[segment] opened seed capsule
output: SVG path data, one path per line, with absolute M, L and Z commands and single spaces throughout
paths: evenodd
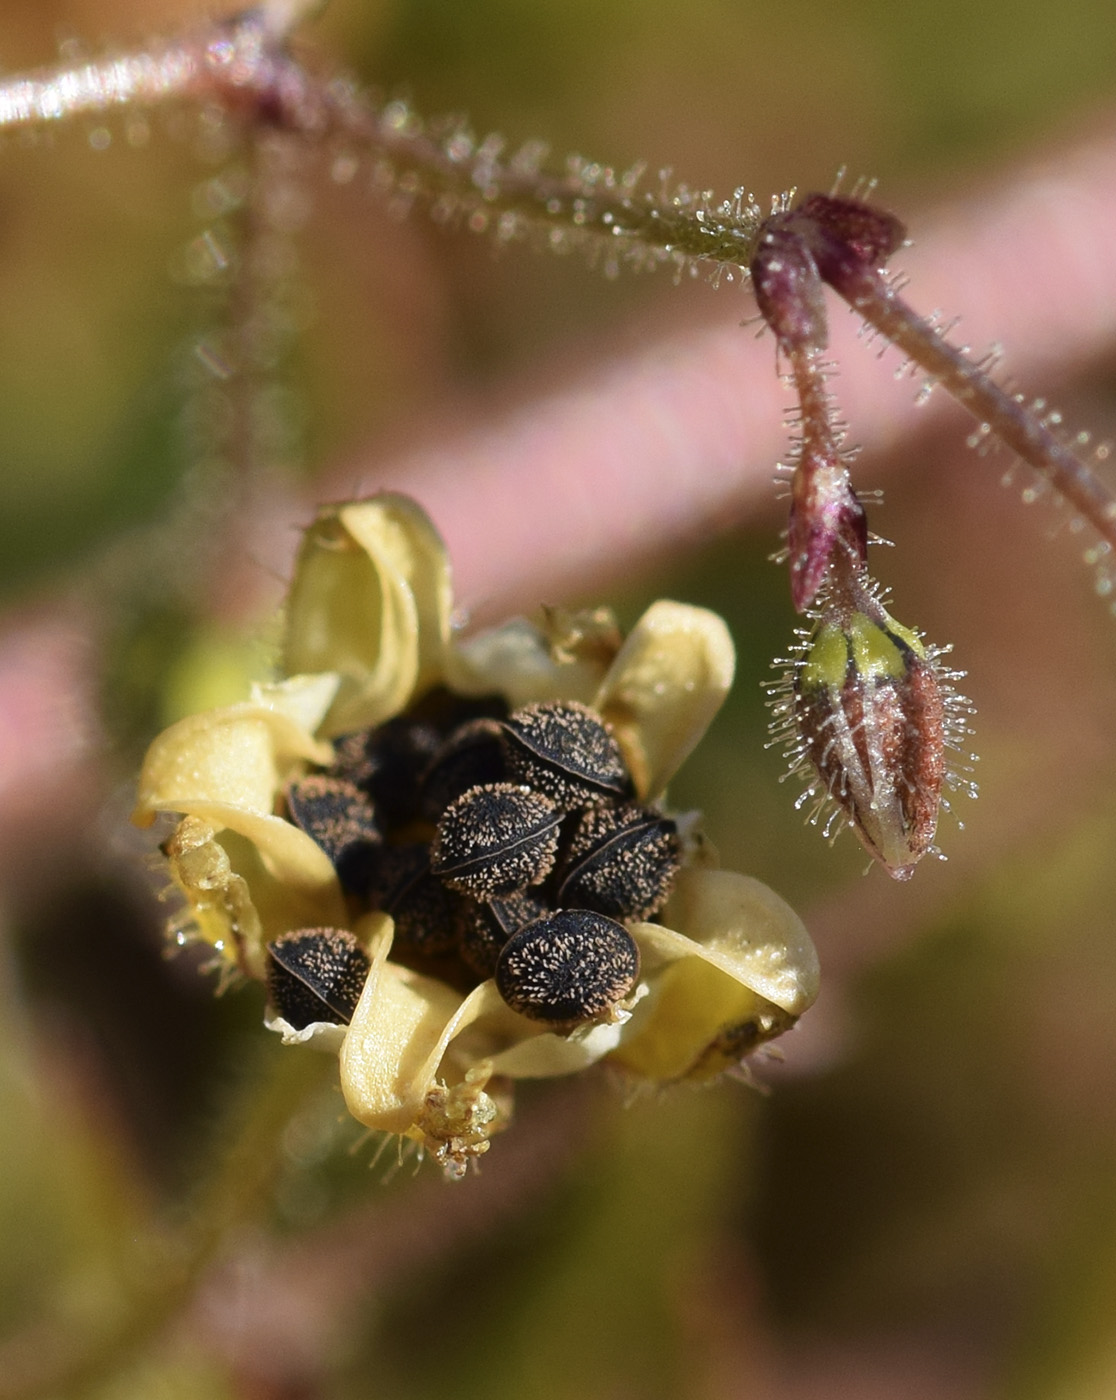
M 281 1017 L 298 1031 L 317 1021 L 347 1025 L 351 1021 L 370 969 L 369 958 L 350 932 L 332 928 L 312 928 L 290 932 L 268 945 L 267 985 L 271 1002 Z
M 484 718 L 470 721 L 458 727 L 433 757 L 422 778 L 420 805 L 424 816 L 435 824 L 449 804 L 474 786 L 496 783 L 505 780 L 506 768 L 499 724 L 495 720 Z
M 442 816 L 432 848 L 431 868 L 450 888 L 483 900 L 505 896 L 542 881 L 552 868 L 557 852 L 560 813 L 548 798 L 525 787 L 504 783 L 476 786 L 451 803 Z
M 500 954 L 495 973 L 496 986 L 511 1009 L 533 1019 L 570 1025 L 593 1020 L 607 1020 L 612 1009 L 631 992 L 639 976 L 639 951 L 629 931 L 621 924 L 595 912 L 584 910 L 563 910 L 528 925 L 512 936 Z
M 462 958 L 477 975 L 485 979 L 493 976 L 500 953 L 507 942 L 521 928 L 546 914 L 549 908 L 541 901 L 524 891 L 501 899 L 473 905 L 473 915 L 462 937 L 460 949 Z
M 336 759 L 332 771 L 355 783 L 371 797 L 386 829 L 405 825 L 417 817 L 417 794 L 421 775 L 443 741 L 442 735 L 431 724 L 400 715 L 372 730 L 360 731 L 344 736 L 335 742 Z
M 334 741 L 336 759 L 330 771 L 334 775 L 348 779 L 370 795 L 385 829 L 397 829 L 423 817 L 419 798 L 423 776 L 454 730 L 477 719 L 501 720 L 509 711 L 500 696 L 460 697 L 439 686 L 424 695 L 405 712 L 374 728 L 353 732 Z
M 286 794 L 288 810 L 292 820 L 324 850 L 336 868 L 342 886 L 351 893 L 361 893 L 368 882 L 382 839 L 371 800 L 354 782 L 319 772 L 289 784 Z
M 618 919 L 647 920 L 665 902 L 679 867 L 679 842 L 675 822 L 650 808 L 632 805 L 616 808 L 608 807 L 588 808 L 581 814 L 571 836 L 556 896 L 558 906 L 591 909 Z
M 392 915 L 395 927 L 395 946 L 437 956 L 450 951 L 459 945 L 472 919 L 473 903 L 450 889 L 431 873 L 429 848 L 424 844 L 417 843 L 385 848 L 368 895 L 373 905 Z
M 597 714 L 590 707 L 574 702 L 547 702 L 528 705 L 514 712 L 503 724 L 509 776 L 552 798 L 564 811 L 608 800 L 623 800 L 632 796 L 632 784 L 618 744 Z

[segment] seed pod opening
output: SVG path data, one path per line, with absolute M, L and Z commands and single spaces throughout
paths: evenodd
M 376 882 L 368 892 L 373 905 L 392 915 L 395 926 L 395 941 L 398 946 L 434 956 L 449 952 L 458 946 L 472 920 L 472 902 L 450 889 L 431 873 L 429 849 L 425 844 L 414 844 L 385 848 L 377 870 Z
M 609 1019 L 614 1007 L 630 993 L 639 976 L 639 951 L 630 933 L 622 924 L 590 910 L 563 910 L 529 924 L 511 937 L 500 955 L 495 972 L 496 985 L 507 1004 L 521 1015 L 555 1024 L 572 1024 Z
M 542 881 L 553 867 L 557 851 L 560 813 L 548 798 L 521 786 L 505 783 L 474 787 L 450 804 L 440 820 L 431 855 L 431 868 L 450 888 L 482 900 L 505 896 Z
M 608 800 L 625 800 L 633 794 L 631 779 L 616 740 L 600 718 L 590 707 L 575 702 L 551 702 L 528 705 L 516 711 L 502 724 L 509 776 L 552 798 L 564 811 Z
M 422 778 L 420 802 L 422 813 L 427 820 L 436 823 L 449 804 L 474 786 L 496 783 L 505 780 L 506 770 L 500 727 L 496 720 L 481 718 L 467 722 L 456 729 L 433 757 Z
M 292 820 L 324 850 L 336 868 L 342 887 L 351 893 L 362 893 L 369 880 L 382 840 L 373 805 L 367 794 L 349 780 L 324 774 L 313 774 L 289 784 L 286 793 L 287 807 Z
M 651 917 L 666 901 L 679 866 L 680 846 L 675 823 L 653 809 L 632 805 L 618 808 L 604 807 L 585 809 L 572 832 L 557 890 L 556 902 L 560 907 L 587 908 L 620 920 L 643 920 Z
M 347 1025 L 351 1020 L 370 968 L 369 958 L 350 932 L 332 928 L 313 928 L 288 933 L 268 946 L 267 984 L 271 1002 L 281 1017 L 298 1031 L 317 1021 Z
M 545 915 L 549 911 L 543 902 L 524 891 L 499 900 L 494 900 L 474 905 L 473 913 L 461 941 L 461 955 L 470 968 L 483 979 L 493 977 L 500 953 L 509 939 L 524 926 Z
M 386 828 L 399 827 L 418 817 L 417 793 L 422 774 L 443 742 L 441 733 L 430 723 L 401 715 L 371 730 L 350 734 L 337 742 L 334 770 L 354 781 L 370 795 Z

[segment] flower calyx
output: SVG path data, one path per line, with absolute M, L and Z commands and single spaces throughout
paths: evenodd
M 284 663 L 294 673 L 257 691 L 246 704 L 179 722 L 154 741 L 141 772 L 136 820 L 146 825 L 162 812 L 179 813 L 179 826 L 164 847 L 172 878 L 188 908 L 175 929 L 208 942 L 222 965 L 269 987 L 268 1025 L 289 1042 L 336 1051 L 345 1103 L 359 1123 L 417 1146 L 457 1177 L 509 1121 L 514 1080 L 572 1074 L 604 1061 L 649 1084 L 716 1074 L 792 1024 L 818 994 L 817 958 L 801 922 L 780 898 L 747 876 L 711 869 L 708 849 L 665 809 L 665 787 L 721 705 L 732 679 L 735 654 L 724 622 L 706 610 L 660 599 L 623 639 L 609 613 L 549 613 L 539 626 L 519 619 L 463 640 L 452 629 L 448 562 L 432 524 L 413 501 L 387 495 L 325 508 L 304 536 L 285 614 Z

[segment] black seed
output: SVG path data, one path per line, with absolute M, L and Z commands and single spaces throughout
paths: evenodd
M 496 986 L 509 1007 L 525 1016 L 553 1023 L 576 1023 L 604 1017 L 610 1008 L 629 994 L 639 976 L 639 951 L 625 926 L 590 910 L 563 910 L 531 923 L 512 936 L 500 954 L 495 974 Z
M 473 903 L 447 887 L 431 873 L 428 845 L 412 844 L 395 847 L 385 847 L 377 869 L 376 881 L 368 891 L 372 904 L 392 915 L 395 926 L 396 945 L 431 955 L 445 954 L 459 945 L 472 921 Z
M 329 773 L 352 781 L 372 797 L 383 827 L 397 829 L 420 818 L 419 789 L 423 775 L 450 734 L 463 724 L 478 718 L 503 719 L 509 710 L 500 696 L 461 697 L 440 686 L 425 694 L 403 714 L 375 728 L 354 732 L 335 740 L 335 760 Z
M 347 1024 L 351 1021 L 370 969 L 370 960 L 351 933 L 333 928 L 313 928 L 289 933 L 268 945 L 267 983 L 271 1002 L 281 1017 L 298 1031 L 315 1022 Z
M 496 693 L 479 696 L 465 696 L 456 694 L 447 688 L 439 686 L 427 691 L 405 712 L 408 718 L 432 725 L 444 737 L 465 723 L 482 718 L 503 719 L 509 714 L 509 707 L 502 696 Z
M 460 951 L 465 962 L 481 978 L 493 977 L 499 955 L 509 938 L 521 928 L 546 914 L 548 910 L 546 904 L 523 891 L 503 899 L 474 905 L 473 916 L 463 936 Z
M 617 742 L 593 709 L 575 702 L 549 702 L 529 705 L 514 712 L 503 724 L 509 776 L 547 795 L 566 810 L 607 800 L 623 800 L 632 796 L 632 785 Z
M 421 776 L 442 743 L 442 736 L 434 726 L 402 715 L 395 718 L 373 730 L 359 731 L 335 741 L 335 763 L 330 771 L 355 783 L 371 797 L 385 830 L 401 826 L 418 818 L 418 793 Z
M 555 863 L 561 815 L 549 799 L 522 786 L 502 783 L 474 787 L 450 804 L 442 816 L 432 850 L 431 865 L 434 872 L 452 888 L 482 900 L 506 896 L 543 880 Z
M 334 761 L 327 770 L 330 775 L 350 782 L 365 791 L 375 768 L 367 754 L 367 746 L 374 732 L 369 728 L 340 736 L 334 739 Z
M 336 868 L 343 888 L 352 893 L 362 893 L 368 882 L 382 841 L 373 805 L 367 794 L 349 780 L 324 774 L 314 774 L 288 785 L 286 794 L 288 810 L 293 821 L 325 851 Z
M 451 802 L 474 786 L 499 782 L 505 779 L 505 763 L 499 723 L 490 718 L 470 720 L 457 728 L 439 750 L 423 775 L 421 793 L 421 809 L 427 820 L 436 823 Z
M 633 805 L 616 808 L 604 807 L 586 809 L 580 816 L 570 838 L 558 884 L 555 902 L 560 906 L 591 909 L 621 920 L 648 918 L 664 904 L 679 868 L 679 841 L 675 823 L 652 809 Z

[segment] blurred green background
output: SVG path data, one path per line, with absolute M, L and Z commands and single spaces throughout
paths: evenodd
M 157 909 L 122 820 L 135 756 L 191 689 L 230 692 L 257 661 L 249 620 L 214 606 L 213 559 L 194 594 L 152 527 L 181 517 L 213 483 L 191 469 L 186 448 L 190 346 L 213 312 L 183 256 L 206 224 L 198 193 L 214 170 L 158 119 L 145 143 L 117 117 L 0 148 L 0 586 L 10 615 L 77 587 L 100 609 L 110 794 L 81 833 L 61 813 L 47 880 L 12 877 L 0 908 L 7 948 L 0 969 L 0 1313 L 0 1394 L 34 1393 L 35 1365 L 104 1334 L 116 1340 L 71 1393 L 110 1397 L 673 1397 L 1050 1397 L 1104 1400 L 1116 1394 L 1116 750 L 1116 636 L 1073 552 L 950 436 L 921 435 L 923 470 L 889 474 L 887 508 L 873 522 L 901 546 L 880 563 L 902 621 L 954 642 L 978 708 L 981 801 L 942 833 L 950 859 L 900 888 L 864 868 L 851 837 L 829 850 L 793 811 L 777 754 L 764 750 L 763 683 L 792 626 L 782 575 L 769 565 L 778 511 L 612 599 L 627 622 L 660 593 L 717 607 L 737 636 L 741 669 L 732 701 L 671 791 L 676 806 L 700 806 L 725 863 L 768 879 L 804 913 L 820 947 L 826 990 L 761 1097 L 737 1085 L 625 1104 L 609 1086 L 543 1086 L 522 1095 L 520 1119 L 474 1181 L 444 1187 L 432 1171 L 371 1174 L 330 1089 L 301 1066 L 258 1108 L 262 1138 L 298 1099 L 270 1180 L 252 1163 L 219 1179 L 229 1227 L 198 1300 L 165 1299 L 170 1322 L 150 1346 L 121 1342 L 168 1270 L 167 1240 L 197 1209 L 192 1192 L 220 1150 L 222 1112 L 277 1072 L 253 992 L 216 1000 L 189 960 L 162 960 Z M 1116 94 L 1116 24 L 1103 0 L 819 4 L 814 0 L 335 0 L 309 33 L 364 80 L 417 106 L 624 165 L 641 157 L 716 190 L 828 186 L 838 166 L 879 177 L 886 201 L 903 213 L 986 180 L 1014 159 L 1109 113 Z M 711 310 L 710 290 L 637 277 L 607 283 L 580 264 L 387 220 L 367 199 L 308 180 L 310 214 L 303 236 L 290 481 L 311 476 L 370 438 L 439 418 L 447 401 L 483 406 L 521 369 L 588 355 L 630 321 Z M 54 61 L 60 41 L 99 50 L 187 25 L 200 7 L 140 0 L 7 0 L 0 21 L 0 58 L 10 70 Z M 1070 421 L 1112 431 L 1113 365 L 1056 388 Z

